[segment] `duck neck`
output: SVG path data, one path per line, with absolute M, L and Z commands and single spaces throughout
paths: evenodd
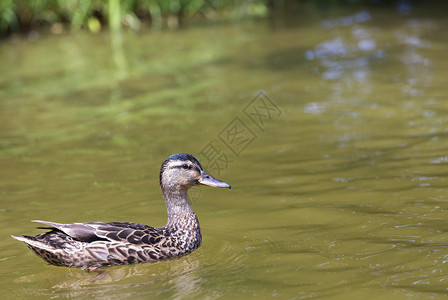
M 163 195 L 166 203 L 167 209 L 168 219 L 166 227 L 179 227 L 185 219 L 194 219 L 197 223 L 197 219 L 195 214 L 189 203 L 187 195 L 187 190 L 180 190 L 175 189 L 171 190 L 167 190 L 163 191 Z

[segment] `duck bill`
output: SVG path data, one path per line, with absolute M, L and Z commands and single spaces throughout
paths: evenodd
M 231 188 L 231 185 L 222 181 L 216 179 L 211 176 L 205 172 L 202 172 L 201 177 L 198 181 L 199 184 L 205 185 L 213 187 L 222 188 Z

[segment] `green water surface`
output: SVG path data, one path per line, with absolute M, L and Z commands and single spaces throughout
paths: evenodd
M 448 101 L 448 23 L 446 17 L 434 10 L 418 12 L 388 8 L 330 12 L 321 16 L 286 20 L 247 21 L 237 24 L 195 26 L 177 31 L 126 33 L 120 38 L 106 32 L 96 35 L 82 33 L 57 36 L 40 35 L 0 41 L 0 288 L 3 298 L 147 299 L 152 298 L 191 299 L 244 298 L 250 296 L 285 299 L 327 298 L 352 299 L 422 299 L 448 296 Z M 162 226 L 166 221 L 166 211 L 158 184 L 159 168 L 164 159 L 174 152 L 187 152 L 197 156 L 212 175 L 233 185 L 231 191 L 204 187 L 190 191 L 191 202 L 201 224 L 203 240 L 202 248 L 178 260 L 110 268 L 101 278 L 80 270 L 50 266 L 8 235 L 41 233 L 30 220 L 37 219 L 59 222 L 126 221 Z

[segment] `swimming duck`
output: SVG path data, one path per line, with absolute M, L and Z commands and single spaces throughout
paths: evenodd
M 160 185 L 167 208 L 168 220 L 166 225 L 162 227 L 153 227 L 136 223 L 118 222 L 105 223 L 101 222 L 63 224 L 37 220 L 32 221 L 46 225 L 38 229 L 49 229 L 50 231 L 34 236 L 11 236 L 24 243 L 36 254 L 49 263 L 58 266 L 74 267 L 92 271 L 108 266 L 156 261 L 186 255 L 200 247 L 202 239 L 199 223 L 196 215 L 189 203 L 187 196 L 187 192 L 190 187 L 200 184 L 220 188 L 232 188 L 229 184 L 216 179 L 206 173 L 197 159 L 192 154 L 178 153 L 172 155 L 163 162 L 160 171 Z

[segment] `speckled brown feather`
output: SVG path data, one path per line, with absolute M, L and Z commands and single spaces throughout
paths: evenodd
M 82 240 L 71 237 L 58 228 L 64 227 L 65 230 L 80 223 L 70 224 L 61 224 L 53 223 L 53 230 L 33 237 L 23 235 L 26 239 L 45 244 L 53 248 L 52 252 L 32 244 L 27 244 L 32 251 L 49 263 L 54 265 L 80 268 L 92 270 L 108 266 L 155 261 L 185 255 L 200 247 L 202 239 L 198 220 L 194 214 L 188 218 L 180 220 L 177 226 L 162 227 L 156 228 L 141 224 L 116 222 L 108 223 L 82 223 L 82 225 L 91 226 L 92 230 L 91 236 Z M 51 222 L 41 222 L 47 225 Z
M 186 192 L 190 186 L 200 183 L 201 176 L 207 176 L 207 185 L 230 188 L 230 185 L 212 178 L 203 171 L 199 163 L 193 156 L 186 154 L 174 154 L 162 164 L 161 173 L 161 185 L 168 211 L 168 221 L 166 226 L 160 227 L 151 227 L 143 224 L 118 222 L 104 223 L 100 222 L 64 224 L 42 221 L 35 221 L 48 226 L 39 228 L 52 230 L 35 236 L 12 236 L 16 239 L 25 242 L 32 251 L 49 263 L 58 266 L 74 267 L 93 270 L 108 266 L 156 261 L 185 255 L 200 247 L 202 239 L 200 227 L 196 215 L 189 205 Z M 215 185 L 210 184 L 209 180 L 215 180 Z M 186 163 L 192 166 L 189 168 L 185 168 Z M 180 171 L 180 165 L 186 171 Z

